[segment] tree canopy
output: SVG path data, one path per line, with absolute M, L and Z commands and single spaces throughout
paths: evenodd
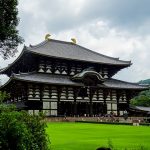
M 150 84 L 150 79 L 145 79 L 147 80 L 142 80 L 137 83 L 144 84 Z
M 132 105 L 139 106 L 150 107 L 150 90 L 146 90 L 148 91 L 143 91 L 139 93 L 139 95 L 132 99 L 131 102 Z
M 46 122 L 42 119 L 44 119 L 44 116 L 42 114 L 36 115 L 31 115 L 28 113 L 24 111 L 16 111 L 16 107 L 13 105 L 0 104 L 0 149 L 3 150 L 49 150 L 50 148 L 50 141 L 46 133 Z
M 17 30 L 17 26 L 19 22 L 19 18 L 17 17 L 18 13 L 17 4 L 18 6 L 18 0 L 0 0 L 0 52 L 2 56 L 5 59 L 14 56 L 17 51 L 17 46 L 23 42 L 23 40 L 19 35 L 19 31 Z

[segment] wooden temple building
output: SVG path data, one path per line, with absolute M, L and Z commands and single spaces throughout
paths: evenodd
M 129 111 L 129 102 L 131 98 L 141 91 L 146 89 L 145 87 L 134 83 L 131 83 L 118 80 L 112 78 L 117 72 L 131 65 L 131 61 L 124 61 L 117 58 L 109 57 L 95 52 L 81 46 L 75 43 L 75 40 L 72 42 L 61 41 L 47 38 L 45 41 L 35 46 L 31 45 L 28 47 L 24 46 L 22 52 L 18 58 L 11 64 L 7 67 L 1 70 L 0 74 L 5 74 L 10 77 L 9 81 L 2 86 L 1 85 L 1 90 L 5 91 L 10 93 L 10 97 L 5 103 L 15 103 L 20 109 L 24 109 L 28 111 L 32 114 L 35 114 L 41 111 L 45 112 L 47 116 L 82 116 L 84 115 L 89 116 L 93 116 L 103 114 L 108 114 L 113 112 L 117 115 L 123 115 L 124 111 Z

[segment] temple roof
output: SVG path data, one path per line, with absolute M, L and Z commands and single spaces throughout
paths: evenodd
M 139 110 L 144 111 L 150 112 L 150 107 L 137 106 L 134 107 Z
M 22 74 L 14 74 L 6 84 L 4 84 L 1 88 L 5 87 L 5 86 L 13 80 L 26 81 L 24 82 L 40 83 L 49 84 L 62 85 L 79 86 L 84 86 L 84 84 L 80 82 L 76 82 L 72 81 L 70 77 L 69 76 L 59 75 L 54 75 L 39 73 L 27 73 Z M 134 83 L 131 83 L 119 80 L 113 79 L 107 79 L 102 83 L 97 85 L 97 87 L 107 88 L 118 89 L 128 89 L 143 90 L 148 89 L 148 87 L 139 85 Z
M 46 40 L 43 42 L 37 45 L 33 46 L 31 45 L 28 47 L 25 46 L 24 50 L 30 52 L 42 55 L 56 58 L 60 58 L 64 59 L 73 60 L 83 61 L 90 62 L 106 64 L 121 65 L 126 66 L 130 66 L 132 62 L 128 61 L 119 60 L 119 58 L 115 58 L 106 56 L 81 46 L 73 43 L 71 42 L 62 41 L 51 39 L 50 40 Z
M 28 57 L 24 57 L 26 56 L 25 54 L 30 54 L 55 58 L 69 60 L 80 61 L 84 62 L 101 64 L 112 65 L 118 66 L 122 68 L 124 68 L 129 66 L 132 64 L 131 61 L 127 61 L 119 60 L 119 58 L 110 57 L 96 52 L 71 42 L 62 41 L 51 39 L 50 40 L 46 40 L 39 44 L 35 45 L 36 46 L 30 45 L 29 47 L 25 46 L 24 47 L 21 53 L 15 61 L 7 66 L 7 67 L 0 69 L 0 73 L 2 74 L 4 73 L 5 75 L 9 68 L 11 73 L 11 68 L 21 60 L 21 59 L 26 58 L 26 61 L 28 61 Z M 26 55 L 28 56 L 30 55 Z
M 143 112 L 141 111 L 146 112 L 150 112 L 150 107 L 138 106 L 130 106 L 130 110 L 134 111 L 138 111 Z
M 142 90 L 147 89 L 149 88 L 147 86 L 143 86 L 136 83 L 133 83 L 119 80 L 115 79 L 114 79 L 110 78 L 112 79 L 107 79 L 104 83 L 105 86 L 111 88 L 126 89 L 142 89 L 140 90 L 144 89 Z

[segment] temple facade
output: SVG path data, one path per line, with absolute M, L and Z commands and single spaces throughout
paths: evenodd
M 35 46 L 31 45 L 29 47 L 25 46 L 24 47 L 19 57 L 11 64 L 7 67 L 1 70 L 1 74 L 5 74 L 10 77 L 9 81 L 2 86 L 1 85 L 1 90 L 10 93 L 10 97 L 5 103 L 15 103 L 18 109 L 23 109 L 27 111 L 32 114 L 36 114 L 41 111 L 42 111 L 48 116 L 92 116 L 114 113 L 119 116 L 119 115 L 123 115 L 124 111 L 129 111 L 129 105 L 130 99 L 141 91 L 146 89 L 145 87 L 137 84 L 122 81 L 114 79 L 113 80 L 113 76 L 119 71 L 131 65 L 131 61 L 124 61 L 117 58 L 110 57 L 100 54 L 78 45 L 74 41 L 72 42 L 61 41 L 52 39 L 46 39 L 45 41 Z

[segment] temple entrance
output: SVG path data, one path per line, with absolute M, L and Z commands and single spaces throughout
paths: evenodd
M 88 117 L 91 116 L 90 111 L 90 103 L 88 102 L 75 102 L 77 103 L 73 102 L 65 101 L 60 101 L 58 104 L 58 115 L 61 116 L 84 116 Z M 92 103 L 92 115 L 96 116 L 103 115 L 105 110 L 105 108 L 103 103 L 98 103 L 94 102 L 96 103 Z
M 61 116 L 89 116 L 89 105 L 90 107 L 89 103 L 85 102 L 79 102 L 73 103 L 75 102 L 70 102 L 66 101 L 68 102 L 61 101 L 60 103 L 59 101 L 58 108 L 58 115 Z
M 90 108 L 90 104 L 87 102 L 77 102 L 76 106 L 77 104 L 77 115 L 82 116 L 89 116 L 90 110 L 89 112 Z
M 74 102 L 67 102 L 69 101 L 65 102 L 67 101 L 62 101 L 58 103 L 58 115 L 61 116 L 73 116 L 74 114 Z
M 95 103 L 97 102 L 93 103 L 93 115 L 96 115 L 97 116 L 105 114 L 105 108 L 103 103 Z

